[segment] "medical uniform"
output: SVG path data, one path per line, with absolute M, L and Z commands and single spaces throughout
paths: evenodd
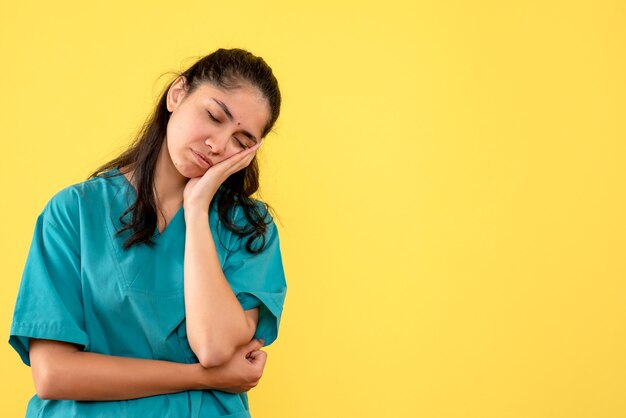
M 185 316 L 183 275 L 185 234 L 184 208 L 180 208 L 162 233 L 155 229 L 153 237 L 156 245 L 152 248 L 144 244 L 124 250 L 122 244 L 131 234 L 131 230 L 115 236 L 115 232 L 121 227 L 120 216 L 135 199 L 135 189 L 116 167 L 102 175 L 62 189 L 51 198 L 37 219 L 17 298 L 8 342 L 29 367 L 29 337 L 64 341 L 78 344 L 82 350 L 102 354 L 187 363 L 199 363 L 187 340 Z M 270 217 L 264 250 L 255 256 L 245 250 L 246 237 L 240 238 L 218 223 L 218 215 L 212 203 L 208 219 L 223 272 L 243 309 L 259 308 L 259 321 L 254 337 L 264 339 L 268 346 L 276 339 L 286 293 L 286 286 L 276 225 Z M 234 394 L 215 390 L 194 390 L 119 401 L 42 400 L 35 394 L 28 403 L 26 417 L 86 417 L 139 417 L 143 418 L 222 417 L 239 418 L 250 417 L 247 393 Z M 242 209 L 237 206 L 234 223 L 241 226 L 247 224 Z M 130 221 L 130 212 L 124 220 Z

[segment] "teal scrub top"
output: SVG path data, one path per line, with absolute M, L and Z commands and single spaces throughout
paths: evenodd
M 19 288 L 8 341 L 29 367 L 29 337 L 76 343 L 84 351 L 110 355 L 188 363 L 199 363 L 190 346 L 186 335 L 183 272 L 185 234 L 184 208 L 180 208 L 162 233 L 155 229 L 153 241 L 157 244 L 152 248 L 144 244 L 124 250 L 122 244 L 131 235 L 130 231 L 114 236 L 121 225 L 120 216 L 135 199 L 135 189 L 116 167 L 99 176 L 64 188 L 50 199 L 38 217 Z M 224 275 L 244 310 L 259 307 L 259 321 L 254 337 L 264 339 L 266 347 L 276 340 L 287 289 L 277 229 L 269 214 L 264 250 L 255 256 L 245 250 L 246 237 L 241 239 L 219 223 L 213 203 L 207 216 Z M 28 403 L 26 417 L 139 417 L 143 418 L 222 417 L 239 418 L 250 417 L 247 392 L 236 394 L 216 390 L 192 390 L 118 401 L 42 400 L 35 394 Z M 243 212 L 238 206 L 234 214 L 235 223 L 241 227 L 246 224 Z

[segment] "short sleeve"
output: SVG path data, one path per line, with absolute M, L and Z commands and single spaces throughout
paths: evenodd
M 80 276 L 80 258 L 78 238 L 74 224 L 59 221 L 51 212 L 50 202 L 37 219 L 30 247 L 24 268 L 15 305 L 10 332 L 9 343 L 19 354 L 24 364 L 30 366 L 29 347 L 29 338 L 37 338 L 63 341 L 78 344 L 85 350 L 89 350 L 89 339 L 85 329 Z
M 259 254 L 251 254 L 245 248 L 245 242 L 248 237 L 243 237 L 240 241 L 239 249 L 228 256 L 224 268 L 224 274 L 244 310 L 259 307 L 259 318 L 254 338 L 265 339 L 265 346 L 270 345 L 277 337 L 282 312 L 287 288 L 283 266 L 278 231 L 272 219 L 267 226 L 265 237 L 265 245 Z

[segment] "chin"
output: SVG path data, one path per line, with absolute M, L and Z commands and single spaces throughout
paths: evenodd
M 196 177 L 200 177 L 204 175 L 207 170 L 200 167 L 194 163 L 185 163 L 181 164 L 175 165 L 176 170 L 178 171 L 180 175 L 188 179 Z

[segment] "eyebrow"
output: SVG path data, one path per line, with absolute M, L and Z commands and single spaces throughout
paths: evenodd
M 234 119 L 233 116 L 226 105 L 222 102 L 214 98 L 212 98 L 222 109 L 226 114 L 231 121 Z M 252 134 L 246 130 L 242 130 L 242 133 L 250 139 L 254 141 L 256 143 L 258 142 L 257 138 Z

